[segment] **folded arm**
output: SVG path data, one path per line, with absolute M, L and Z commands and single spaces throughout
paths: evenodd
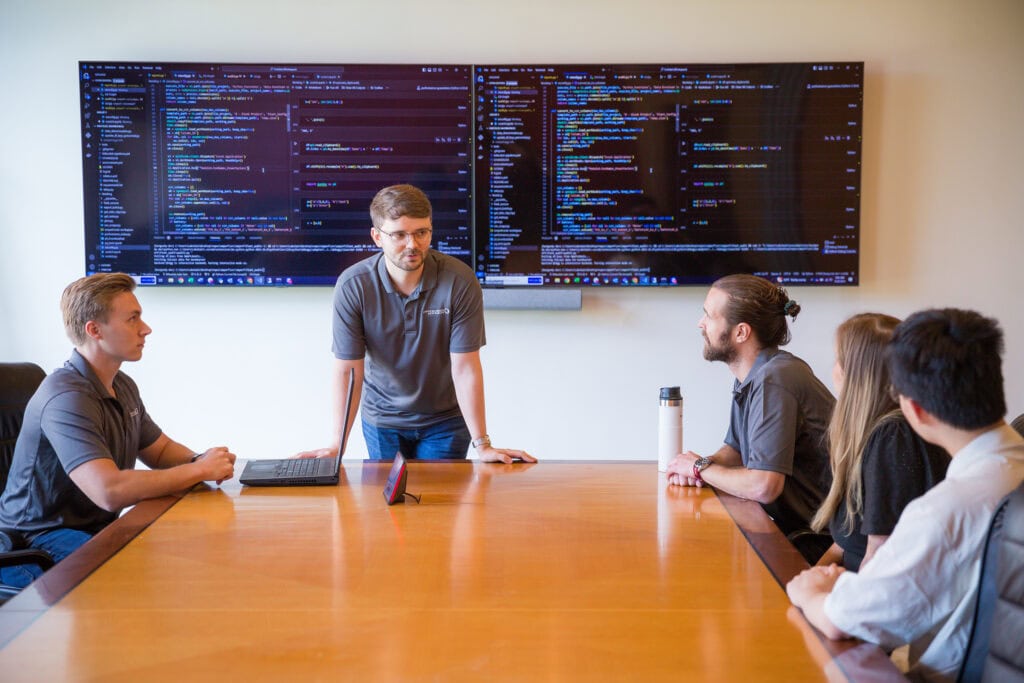
M 111 458 L 95 458 L 80 465 L 69 473 L 71 480 L 99 507 L 112 513 L 143 500 L 183 491 L 202 481 L 222 481 L 233 476 L 235 455 L 224 447 L 211 448 L 192 462 L 193 451 L 161 434 L 157 441 L 140 451 L 140 459 L 154 470 L 120 470 Z
M 826 567 L 818 566 L 805 570 L 791 580 L 786 587 L 787 594 L 790 598 L 793 605 L 801 609 L 806 619 L 829 639 L 836 640 L 852 637 L 833 624 L 826 614 L 824 608 L 825 601 L 844 569 L 836 565 Z
M 700 486 L 703 482 L 732 495 L 766 504 L 775 501 L 782 492 L 785 482 L 785 475 L 773 471 L 750 469 L 743 466 L 740 452 L 728 445 L 724 445 L 710 457 L 712 464 L 703 470 L 699 481 L 694 475 L 693 467 L 699 455 L 690 451 L 680 454 L 670 464 L 668 470 L 669 482 L 674 484 Z

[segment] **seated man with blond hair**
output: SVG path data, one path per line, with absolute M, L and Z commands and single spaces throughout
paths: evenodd
M 133 279 L 124 273 L 104 273 L 82 278 L 67 286 L 60 301 L 66 330 L 75 347 L 64 366 L 46 377 L 26 407 L 25 417 L 16 445 L 5 490 L 0 497 L 0 550 L 35 548 L 47 551 L 58 563 L 117 517 L 122 509 L 143 500 L 183 491 L 202 481 L 220 482 L 233 476 L 235 455 L 224 447 L 213 447 L 200 454 L 169 438 L 150 418 L 134 381 L 120 370 L 122 363 L 140 360 L 150 328 L 142 319 Z M 3 567 L 0 579 L 8 585 L 25 586 L 42 573 L 38 566 Z M 152 469 L 135 470 L 137 459 Z

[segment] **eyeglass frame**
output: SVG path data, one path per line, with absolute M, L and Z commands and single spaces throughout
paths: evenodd
M 374 228 L 377 232 L 387 236 L 394 242 L 398 244 L 402 244 L 406 243 L 411 239 L 418 243 L 429 240 L 432 233 L 432 228 L 420 228 L 411 232 L 399 231 L 388 232 L 379 228 Z

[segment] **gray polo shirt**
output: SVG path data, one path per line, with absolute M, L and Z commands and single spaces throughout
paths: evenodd
M 98 507 L 73 483 L 68 474 L 83 463 L 99 458 L 111 459 L 121 470 L 133 469 L 140 449 L 150 445 L 160 436 L 161 430 L 148 416 L 134 381 L 120 370 L 112 382 L 117 398 L 111 396 L 82 356 L 75 350 L 64 366 L 46 377 L 27 405 L 24 421 L 16 444 L 6 488 L 0 498 L 0 528 L 16 530 L 30 537 L 44 531 L 64 527 L 95 533 L 118 517 L 118 512 L 108 512 Z
M 387 272 L 383 253 L 369 257 L 345 270 L 338 279 L 334 292 L 333 341 L 332 350 L 336 358 L 346 360 L 365 359 L 365 374 L 361 406 L 363 419 L 377 427 L 397 429 L 420 428 L 460 415 L 451 373 L 450 354 L 476 351 L 485 344 L 482 291 L 473 271 L 462 261 L 430 249 L 425 256 L 423 277 L 417 289 L 407 298 L 396 290 Z
M 774 502 L 762 506 L 785 534 L 809 529 L 809 523 L 830 488 L 831 475 L 826 435 L 835 401 L 828 389 L 818 380 L 805 362 L 789 353 L 774 347 L 762 350 L 745 381 L 734 383 L 730 423 L 725 443 L 740 452 L 744 466 L 750 469 L 778 472 L 787 476 L 782 493 Z

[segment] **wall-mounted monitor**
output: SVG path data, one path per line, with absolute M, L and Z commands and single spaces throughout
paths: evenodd
M 433 246 L 471 263 L 471 67 L 438 65 L 339 65 L 81 62 L 80 69 L 87 272 L 124 271 L 148 285 L 332 285 L 343 269 L 377 250 L 369 236 L 368 205 L 378 188 L 408 181 L 426 190 L 435 208 Z
M 564 65 L 477 65 L 474 70 L 475 142 L 476 269 L 482 284 L 504 286 L 590 286 L 677 285 L 707 283 L 728 273 L 747 272 L 794 284 L 854 285 L 858 283 L 863 72 L 863 63 L 788 63 L 784 64 Z
M 858 283 L 863 63 L 580 65 L 274 64 L 81 62 L 79 68 L 82 127 L 86 272 L 126 271 L 144 285 L 332 285 L 341 270 L 377 251 L 369 236 L 368 202 L 381 186 L 406 182 L 423 187 L 435 205 L 433 247 L 472 264 L 485 288 L 520 288 L 704 284 L 731 272 L 751 272 L 792 284 L 854 285 Z

